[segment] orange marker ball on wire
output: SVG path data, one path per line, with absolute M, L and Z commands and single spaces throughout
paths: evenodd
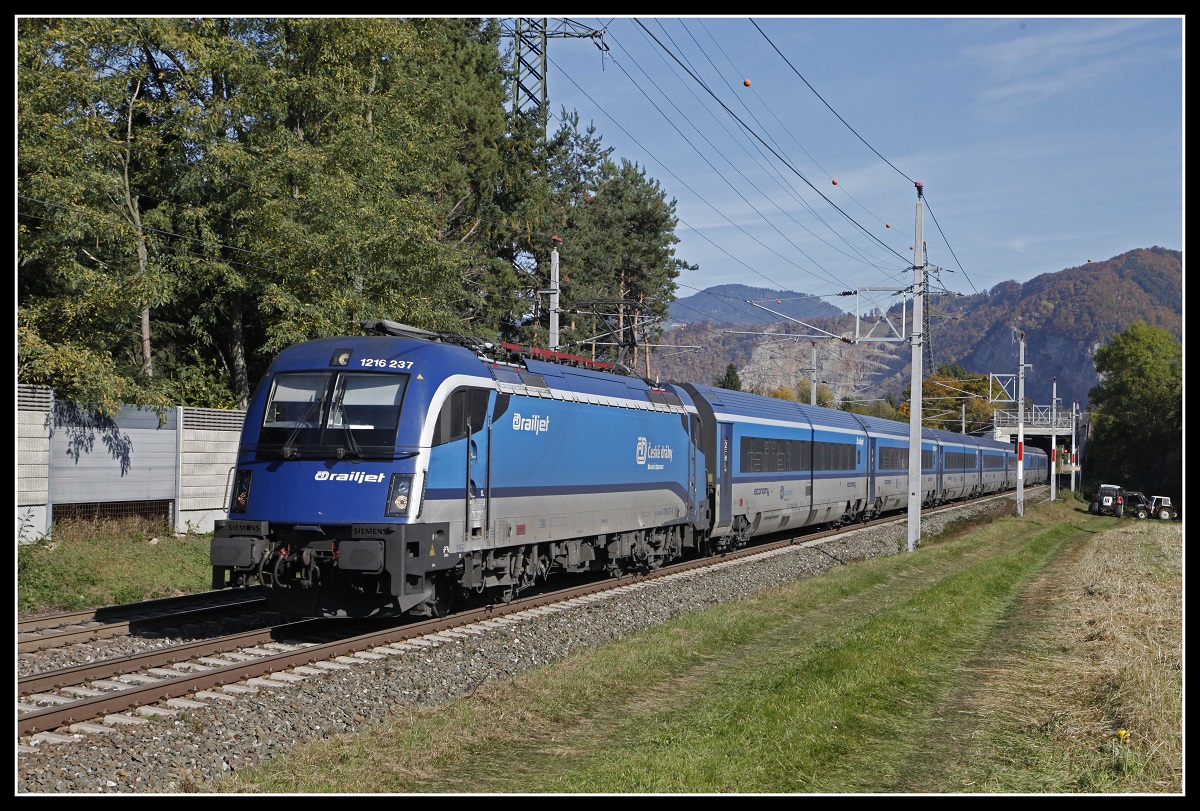
M 890 223 L 885 223 L 885 227 L 889 229 L 891 228 Z
M 751 86 L 751 80 L 745 78 L 744 82 L 744 86 L 749 87 Z
M 832 182 L 833 185 L 838 185 L 838 183 L 837 179 L 833 179 Z

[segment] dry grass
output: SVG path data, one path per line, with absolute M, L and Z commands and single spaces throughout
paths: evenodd
M 1182 699 L 1182 525 L 1177 522 L 1115 522 L 1109 519 L 1086 522 L 1098 527 L 1087 543 L 1071 550 L 1029 586 L 997 645 L 971 663 L 968 686 L 941 707 L 944 737 L 912 764 L 910 790 L 994 792 L 1181 793 L 1183 776 Z M 940 762 L 943 773 L 927 767 Z
M 1078 719 L 1074 732 L 1121 772 L 1140 775 L 1138 791 L 1180 791 L 1182 783 L 1182 673 L 1183 662 L 1182 525 L 1176 522 L 1128 523 L 1099 535 L 1064 581 L 1052 606 L 1057 620 L 1052 641 L 1063 653 L 1052 658 L 1053 693 Z

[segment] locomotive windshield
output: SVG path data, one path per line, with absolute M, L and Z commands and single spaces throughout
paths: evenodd
M 363 457 L 394 453 L 402 399 L 408 382 L 408 375 L 342 372 L 296 372 L 276 374 L 266 406 L 260 433 L 259 450 L 278 452 L 285 458 Z

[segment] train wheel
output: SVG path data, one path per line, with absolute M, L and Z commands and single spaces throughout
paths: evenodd
M 734 548 L 740 548 L 745 546 L 750 539 L 752 529 L 749 521 L 743 516 L 738 516 L 734 518 L 731 536 Z
M 454 586 L 450 581 L 448 577 L 443 575 L 429 578 L 433 594 L 428 603 L 431 617 L 443 617 L 449 614 L 454 602 Z

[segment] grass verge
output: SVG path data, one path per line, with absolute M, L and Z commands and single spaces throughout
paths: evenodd
M 209 559 L 209 536 L 189 534 L 177 537 L 167 524 L 136 517 L 119 519 L 61 522 L 56 524 L 52 538 L 43 537 L 17 547 L 17 602 L 19 616 L 76 610 L 208 590 L 212 586 Z

